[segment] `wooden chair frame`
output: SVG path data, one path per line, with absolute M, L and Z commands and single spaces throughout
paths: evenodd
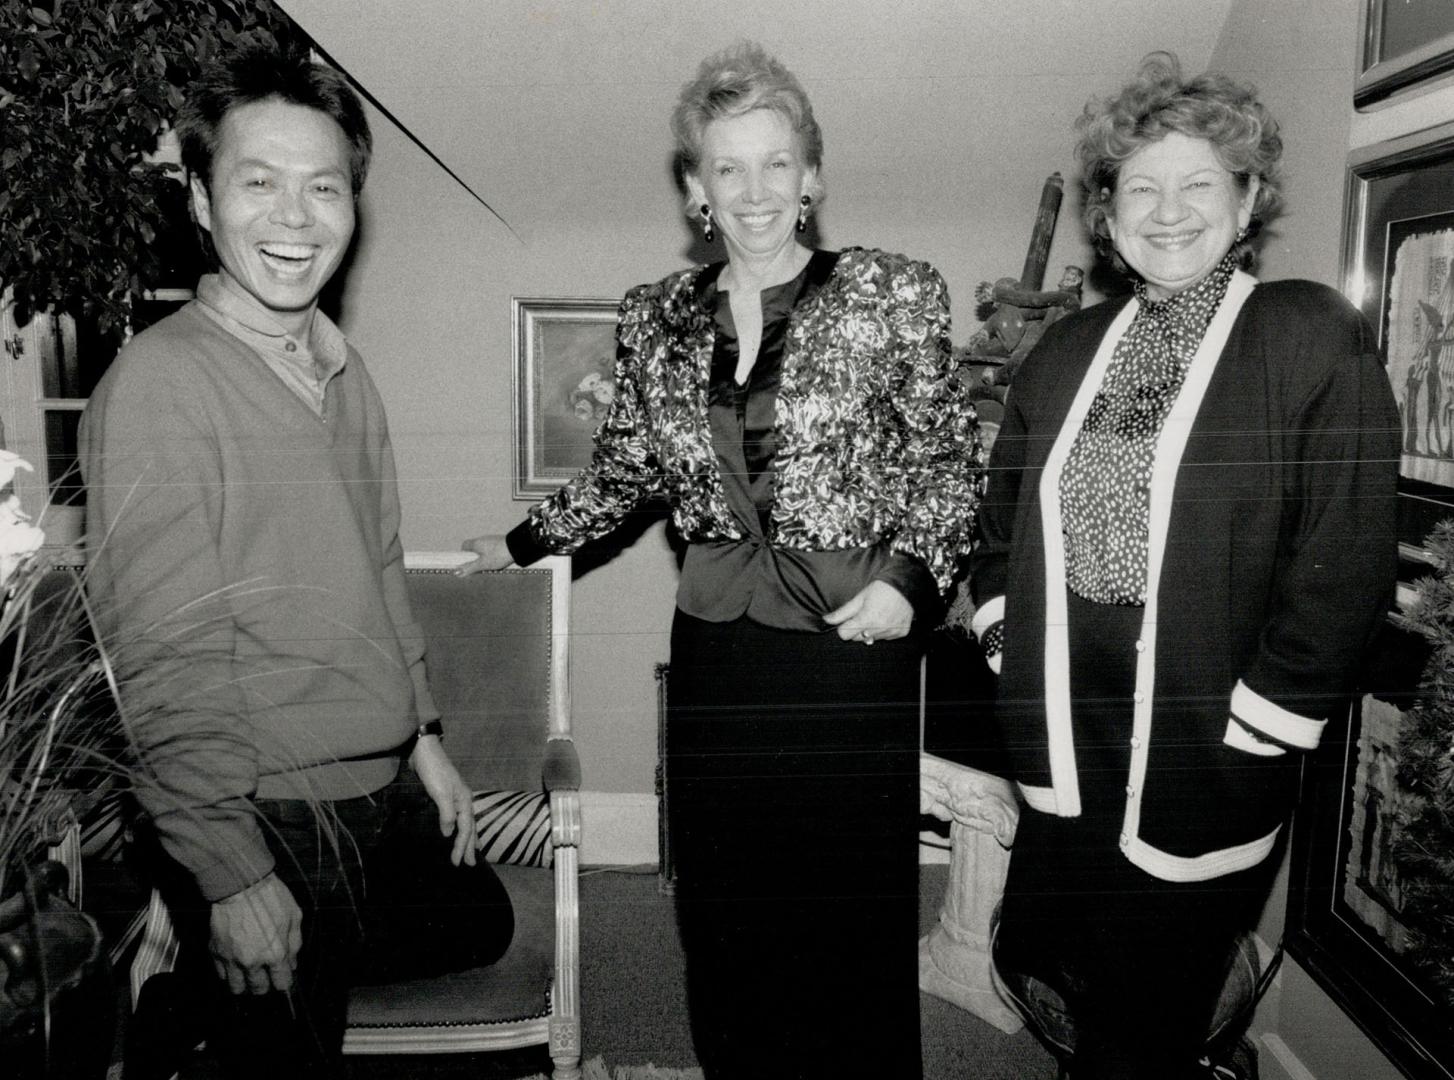
M 349 1027 L 344 1040 L 345 1054 L 405 1054 L 483 1052 L 546 1044 L 554 1064 L 554 1080 L 579 1080 L 581 1054 L 579 992 L 579 851 L 582 833 L 579 786 L 551 788 L 547 777 L 553 851 L 555 930 L 555 950 L 548 1015 L 512 1021 L 470 1024 Z M 572 740 L 568 670 L 571 563 L 567 557 L 550 557 L 527 569 L 517 568 L 494 572 L 501 574 L 551 574 L 551 588 L 548 741 L 563 743 L 550 750 L 579 769 Z M 448 573 L 467 558 L 457 553 L 411 553 L 406 556 L 406 570 L 411 573 Z

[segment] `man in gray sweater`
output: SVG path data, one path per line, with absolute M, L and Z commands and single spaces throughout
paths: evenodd
M 305 58 L 252 46 L 220 60 L 193 89 L 178 124 L 198 224 L 217 269 L 200 280 L 195 301 L 130 341 L 101 382 L 82 419 L 82 459 L 88 490 L 90 583 L 104 634 L 124 674 L 123 701 L 157 777 L 137 791 L 159 844 L 158 872 L 182 943 L 183 969 L 202 981 L 208 1042 L 233 1076 L 337 1074 L 349 984 L 493 963 L 514 931 L 509 902 L 491 869 L 476 860 L 471 794 L 442 747 L 440 721 L 425 680 L 422 634 L 410 615 L 405 587 L 394 462 L 382 403 L 358 355 L 317 303 L 348 249 L 372 144 L 362 104 L 340 75 Z

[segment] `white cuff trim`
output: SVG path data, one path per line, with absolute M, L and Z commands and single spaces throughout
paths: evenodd
M 1005 597 L 1003 594 L 994 597 L 976 609 L 975 613 L 972 617 L 970 627 L 977 639 L 982 638 L 985 632 L 998 622 L 1003 621 L 1005 606 Z
M 1272 757 L 1284 755 L 1287 751 L 1284 747 L 1257 738 L 1235 719 L 1229 719 L 1223 741 L 1229 747 L 1255 755 Z
M 1233 691 L 1230 710 L 1233 716 L 1249 727 L 1275 741 L 1289 746 L 1307 750 L 1315 749 L 1319 743 L 1327 720 L 1315 720 L 1289 711 L 1258 694 L 1239 680 Z

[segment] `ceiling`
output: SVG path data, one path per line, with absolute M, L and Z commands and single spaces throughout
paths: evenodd
M 667 118 L 677 91 L 704 55 L 741 37 L 759 40 L 791 66 L 810 92 L 827 136 L 826 175 L 831 184 L 884 199 L 925 197 L 952 172 L 1021 156 L 1041 139 L 1064 155 L 1070 144 L 1069 124 L 1089 95 L 1117 87 L 1142 55 L 1157 48 L 1176 51 L 1189 69 L 1200 70 L 1212 54 L 1233 0 L 737 0 L 729 4 L 661 0 L 280 0 L 290 15 L 401 124 L 496 210 L 523 241 L 566 218 L 628 222 L 661 216 L 660 191 L 643 192 L 642 163 L 666 186 L 669 149 Z

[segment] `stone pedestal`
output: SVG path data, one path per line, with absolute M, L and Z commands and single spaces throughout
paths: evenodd
M 950 822 L 951 857 L 949 879 L 937 927 L 919 942 L 919 985 L 922 990 L 952 1002 L 1010 1035 L 1024 1027 L 1021 1017 L 995 992 L 988 946 L 991 920 L 1003 891 L 1018 814 L 1017 800 L 1010 783 L 998 777 L 924 754 L 921 760 L 921 811 Z

